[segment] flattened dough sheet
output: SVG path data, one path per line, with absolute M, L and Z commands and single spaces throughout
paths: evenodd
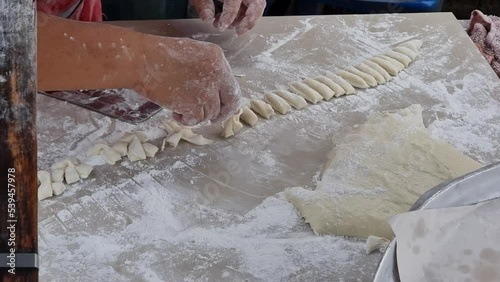
M 365 124 L 357 126 L 331 154 L 331 161 L 315 191 L 298 188 L 292 188 L 285 191 L 285 195 L 296 207 L 317 234 L 331 234 L 364 238 L 373 235 L 389 239 L 394 236 L 390 226 L 386 221 L 391 216 L 408 211 L 412 204 L 426 191 L 441 183 L 480 168 L 481 164 L 464 155 L 450 145 L 432 138 L 423 124 L 421 105 L 413 105 L 408 108 L 393 112 L 373 113 Z

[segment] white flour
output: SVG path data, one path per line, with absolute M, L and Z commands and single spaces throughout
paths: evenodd
M 321 277 L 325 275 L 345 275 L 348 270 L 354 266 L 354 259 L 364 255 L 364 242 L 357 242 L 331 236 L 315 237 L 299 218 L 294 207 L 284 199 L 272 197 L 267 199 L 258 207 L 241 217 L 228 214 L 219 209 L 198 204 L 189 206 L 191 218 L 183 218 L 181 205 L 190 205 L 186 201 L 190 195 L 174 193 L 164 189 L 158 190 L 147 175 L 139 175 L 133 179 L 144 185 L 135 191 L 128 196 L 134 201 L 147 203 L 146 206 L 131 210 L 131 215 L 122 214 L 116 218 L 112 211 L 106 211 L 108 216 L 112 216 L 114 224 L 122 231 L 109 234 L 110 227 L 104 227 L 93 233 L 85 232 L 86 226 L 78 233 L 65 230 L 63 235 L 58 235 L 48 225 L 41 233 L 42 265 L 48 266 L 41 269 L 41 276 L 53 281 L 66 279 L 68 272 L 73 273 L 73 279 L 91 281 L 172 281 L 167 278 L 176 276 L 180 272 L 186 274 L 185 281 L 213 281 L 222 276 L 221 271 L 230 273 L 230 277 L 251 277 L 265 281 L 275 281 L 288 277 L 292 280 L 301 280 L 301 277 Z M 116 196 L 115 191 L 105 189 L 89 197 L 82 197 L 79 207 L 70 207 L 71 212 L 76 212 L 80 208 L 85 208 L 94 202 L 103 203 Z M 73 216 L 66 212 L 61 211 L 49 220 L 59 219 L 69 230 Z M 200 224 L 184 230 L 195 217 L 202 220 Z M 140 215 L 134 221 L 128 222 L 127 218 L 139 210 Z M 182 270 L 190 265 L 195 265 L 194 269 L 188 272 Z M 139 250 L 137 246 L 139 242 L 149 242 Z M 55 271 L 54 259 L 60 271 L 49 273 L 45 271 Z M 98 271 L 87 272 L 93 265 Z M 328 266 L 332 264 L 336 266 L 328 271 Z M 308 269 L 307 273 L 301 273 L 303 268 Z
M 216 136 L 220 130 L 216 124 L 199 130 L 218 142 L 208 147 L 198 147 L 183 143 L 159 153 L 155 159 L 134 163 L 125 160 L 113 167 L 105 165 L 99 158 L 86 158 L 85 151 L 97 141 L 114 142 L 125 132 L 144 131 L 154 145 L 160 145 L 165 132 L 160 129 L 161 121 L 170 114 L 166 110 L 141 125 L 130 125 L 38 95 L 39 168 L 46 169 L 57 160 L 70 156 L 97 166 L 89 180 L 69 186 L 64 195 L 40 202 L 40 235 L 41 279 L 48 281 L 325 281 L 348 277 L 345 281 L 370 280 L 379 255 L 365 256 L 363 243 L 332 236 L 316 237 L 298 216 L 293 206 L 275 195 L 286 188 L 297 186 L 313 188 L 330 149 L 356 124 L 362 123 L 370 112 L 402 108 L 417 103 L 424 106 L 424 120 L 435 137 L 448 142 L 466 154 L 484 163 L 500 160 L 500 102 L 498 96 L 488 96 L 500 92 L 500 82 L 489 80 L 494 77 L 485 63 L 475 61 L 480 55 L 466 55 L 460 60 L 454 58 L 463 47 L 466 34 L 458 34 L 453 27 L 430 15 L 422 29 L 422 22 L 403 28 L 399 26 L 406 16 L 398 15 L 370 24 L 357 17 L 333 18 L 323 22 L 319 18 L 302 19 L 294 26 L 281 26 L 271 37 L 251 36 L 222 43 L 235 72 L 246 75 L 238 78 L 245 96 L 261 97 L 266 90 L 284 86 L 293 80 L 354 64 L 395 44 L 416 37 L 423 39 L 422 56 L 398 77 L 388 84 L 293 112 L 284 117 L 279 115 L 244 130 L 233 138 L 222 140 Z M 218 36 L 196 34 L 197 39 L 216 40 Z M 241 46 L 238 50 L 231 49 L 232 44 Z

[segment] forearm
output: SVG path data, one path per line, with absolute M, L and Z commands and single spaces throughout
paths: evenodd
M 142 55 L 142 42 L 145 35 L 130 30 L 97 23 L 87 23 L 63 19 L 38 12 L 38 91 L 57 90 L 95 89 L 114 88 L 133 88 L 140 80 L 144 69 Z
M 185 125 L 193 125 L 206 120 L 224 119 L 233 114 L 239 104 L 240 90 L 221 48 L 214 44 L 183 38 L 163 37 L 139 33 L 134 31 L 105 24 L 76 22 L 38 13 L 38 87 L 39 91 L 60 90 L 123 88 L 134 89 L 150 100 L 173 111 L 177 120 Z

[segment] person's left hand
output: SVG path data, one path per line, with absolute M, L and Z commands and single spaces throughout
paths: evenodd
M 254 27 L 263 14 L 266 4 L 266 0 L 223 0 L 224 4 L 222 13 L 215 15 L 215 8 L 213 0 L 192 0 L 192 4 L 196 9 L 200 18 L 204 21 L 213 21 L 214 27 L 222 31 L 228 28 L 235 28 L 238 35 L 240 35 L 248 31 Z

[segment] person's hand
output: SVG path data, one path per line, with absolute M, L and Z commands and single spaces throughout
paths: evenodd
M 141 65 L 145 67 L 139 72 L 141 79 L 135 89 L 154 102 L 173 111 L 173 116 L 175 120 L 185 125 L 194 125 L 207 120 L 217 121 L 226 119 L 238 110 L 240 99 L 240 88 L 232 73 L 231 69 L 220 47 L 214 44 L 185 39 L 168 38 L 145 35 L 149 37 L 144 42 L 144 50 Z
M 204 21 L 213 21 L 214 27 L 222 31 L 228 28 L 235 28 L 238 35 L 240 35 L 248 31 L 254 27 L 263 14 L 266 4 L 266 0 L 223 0 L 223 10 L 221 14 L 215 15 L 215 8 L 213 0 L 192 0 L 193 5 L 197 11 L 200 18 Z

